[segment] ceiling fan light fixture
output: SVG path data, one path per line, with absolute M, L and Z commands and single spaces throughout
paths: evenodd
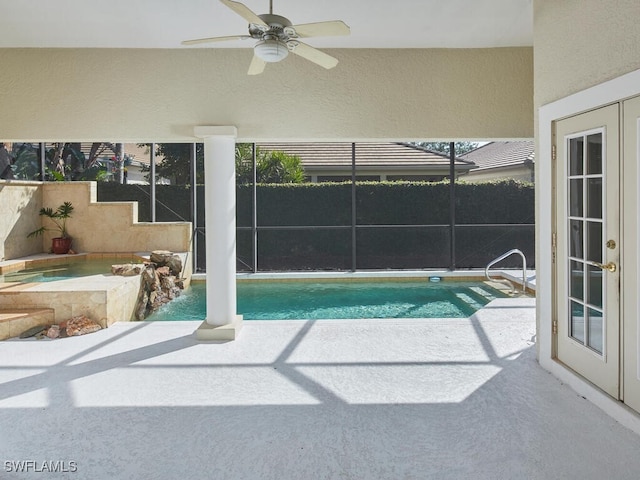
M 273 63 L 281 61 L 288 56 L 289 51 L 286 43 L 280 40 L 274 39 L 267 39 L 259 42 L 255 45 L 254 50 L 255 55 L 266 62 Z

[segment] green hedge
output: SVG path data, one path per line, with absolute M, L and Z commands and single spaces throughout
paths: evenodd
M 533 224 L 535 220 L 535 213 L 534 184 L 512 181 L 500 181 L 491 183 L 471 184 L 458 184 L 455 189 L 456 195 L 456 224 L 489 224 L 493 223 L 512 224 Z
M 257 210 L 258 226 L 348 226 L 351 222 L 351 183 L 268 184 L 257 186 Z M 356 186 L 356 203 L 357 225 L 449 225 L 449 187 L 448 183 L 404 182 L 358 182 Z M 428 228 L 359 228 L 356 240 L 359 268 L 409 268 L 448 267 L 450 255 L 448 227 Z M 260 269 L 345 269 L 351 266 L 351 230 L 323 230 L 261 230 L 258 237 Z M 483 184 L 455 184 L 456 225 L 491 224 L 534 224 L 534 185 L 512 181 L 503 181 Z M 521 248 L 532 264 L 534 255 L 534 227 L 456 227 L 456 267 L 483 267 L 494 258 L 512 248 Z M 156 189 L 156 221 L 190 221 L 191 191 L 189 186 L 174 186 L 158 185 Z M 139 221 L 150 221 L 149 186 L 98 183 L 98 201 L 138 201 Z M 250 227 L 252 223 L 252 186 L 238 185 L 237 190 L 237 226 Z M 238 257 L 246 264 L 251 258 L 251 235 L 244 233 L 238 236 Z M 198 185 L 198 227 L 204 227 L 204 188 Z M 520 260 L 512 259 L 502 266 L 516 266 Z
M 442 183 L 406 182 L 364 182 L 356 186 L 357 223 L 365 225 L 403 224 L 426 225 L 445 224 L 449 223 L 449 185 Z
M 305 184 L 274 184 L 258 185 L 257 190 L 257 213 L 258 225 L 268 226 L 323 225 L 349 225 L 351 221 L 351 185 L 343 183 L 326 183 L 316 184 L 309 183 Z
M 357 225 L 390 225 L 397 224 L 424 225 L 449 224 L 449 188 L 447 183 L 399 182 L 358 182 L 356 189 Z M 257 186 L 258 225 L 265 226 L 349 225 L 351 221 L 351 185 L 347 183 L 307 184 L 270 184 Z M 512 181 L 499 182 L 478 184 L 456 184 L 456 224 L 534 223 L 534 185 Z M 190 220 L 191 191 L 189 186 L 157 185 L 156 190 L 156 221 L 169 221 Z M 122 185 L 115 183 L 98 183 L 98 201 L 137 201 L 140 221 L 150 221 L 149 197 L 150 193 L 149 186 L 133 185 Z M 237 189 L 237 226 L 251 226 L 252 186 L 240 185 Z M 204 188 L 198 186 L 198 224 L 204 226 Z

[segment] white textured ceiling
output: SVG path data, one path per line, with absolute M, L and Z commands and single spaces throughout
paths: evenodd
M 246 34 L 248 23 L 217 0 L 0 0 L 0 48 L 27 47 L 163 48 L 187 48 L 180 45 L 181 40 L 205 37 Z M 313 46 L 329 48 L 476 48 L 532 45 L 532 0 L 274 0 L 273 13 L 285 16 L 295 24 L 341 19 L 351 27 L 350 37 L 316 38 L 307 40 Z M 269 0 L 241 0 L 257 14 L 268 13 Z M 204 48 L 251 47 L 249 42 L 234 41 L 204 45 Z

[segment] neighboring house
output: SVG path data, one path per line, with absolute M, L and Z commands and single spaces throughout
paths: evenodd
M 148 176 L 149 174 L 150 154 L 147 147 L 139 146 L 135 143 L 127 143 L 123 145 L 124 165 L 124 183 L 131 184 L 149 185 Z M 108 143 L 104 143 L 98 153 L 98 157 L 97 162 L 105 167 L 108 173 L 106 181 L 119 181 L 119 167 L 115 159 L 115 154 L 113 150 L 107 147 Z M 88 158 L 92 143 L 81 143 L 81 152 Z M 169 184 L 170 180 L 163 178 L 159 178 L 156 183 L 159 184 Z M 162 158 L 156 157 L 156 164 L 160 162 Z
M 362 181 L 440 181 L 449 177 L 450 161 L 448 155 L 432 151 L 412 144 L 390 143 L 355 143 L 356 179 Z M 352 143 L 310 143 L 261 143 L 257 146 L 264 151 L 281 151 L 300 158 L 306 175 L 311 182 L 344 181 L 351 180 L 352 154 Z M 456 177 L 467 174 L 475 165 L 470 161 L 457 158 L 455 162 Z
M 105 181 L 119 181 L 119 165 L 115 160 L 115 143 L 104 142 L 97 144 L 90 142 L 79 142 L 71 145 L 84 157 L 83 163 L 76 166 L 84 168 L 93 154 L 96 162 L 106 173 L 100 180 Z M 149 173 L 150 155 L 148 148 L 134 143 L 128 143 L 123 145 L 124 165 L 124 183 L 149 185 L 148 177 Z M 39 149 L 43 147 L 46 151 L 55 146 L 51 143 L 36 143 L 4 142 L 5 148 L 13 155 L 16 166 L 13 168 L 18 170 L 21 164 L 30 164 L 26 171 L 29 175 L 22 179 L 29 179 L 40 178 Z M 169 180 L 165 178 L 158 178 L 156 184 L 170 184 Z M 156 165 L 162 161 L 162 157 L 156 157 Z M 98 145 L 97 151 L 93 152 L 91 147 Z M 72 163 L 69 167 L 74 168 Z M 20 153 L 21 148 L 24 152 Z
M 508 179 L 524 181 L 533 183 L 535 179 L 534 170 L 534 151 L 535 145 L 533 141 L 513 141 L 509 142 L 491 142 L 459 156 L 461 159 L 472 162 L 477 166 L 464 179 L 468 182 L 479 182 Z
M 145 167 L 148 167 L 148 162 L 143 162 L 133 159 L 126 167 L 126 184 L 135 184 L 148 185 L 149 183 L 147 176 L 149 175 L 148 170 L 145 170 Z M 157 184 L 165 184 L 165 179 L 158 179 Z
M 125 143 L 124 148 L 125 154 L 128 161 L 126 165 L 127 177 L 126 183 L 131 184 L 136 184 L 149 185 L 148 177 L 149 173 L 151 155 L 148 147 L 139 145 L 135 143 Z M 156 184 L 166 185 L 171 184 L 171 180 L 161 177 L 156 180 Z M 156 156 L 155 163 L 158 164 L 162 161 L 163 157 Z
M 149 174 L 150 154 L 147 147 L 141 147 L 134 143 L 127 143 L 123 145 L 124 165 L 124 183 L 131 184 L 149 185 L 148 176 Z M 106 181 L 119 181 L 119 176 L 118 165 L 115 161 L 115 153 L 111 148 L 107 148 L 105 142 L 98 153 L 98 163 L 106 167 L 108 174 Z M 81 152 L 88 158 L 92 143 L 81 143 Z M 169 184 L 170 180 L 163 178 L 159 178 L 156 183 L 159 184 Z M 162 158 L 156 157 L 156 164 L 160 162 Z

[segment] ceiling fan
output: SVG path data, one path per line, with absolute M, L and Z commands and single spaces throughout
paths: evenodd
M 320 36 L 341 36 L 350 34 L 350 28 L 341 20 L 294 25 L 285 17 L 273 14 L 273 0 L 269 2 L 269 13 L 257 15 L 242 3 L 232 0 L 219 0 L 226 6 L 249 22 L 249 35 L 240 35 L 205 38 L 183 41 L 182 45 L 190 45 L 213 42 L 253 39 L 258 40 L 254 47 L 254 56 L 248 71 L 248 75 L 256 75 L 262 73 L 267 63 L 273 63 L 281 61 L 291 52 L 327 69 L 335 67 L 339 63 L 337 59 L 299 40 L 301 38 Z

